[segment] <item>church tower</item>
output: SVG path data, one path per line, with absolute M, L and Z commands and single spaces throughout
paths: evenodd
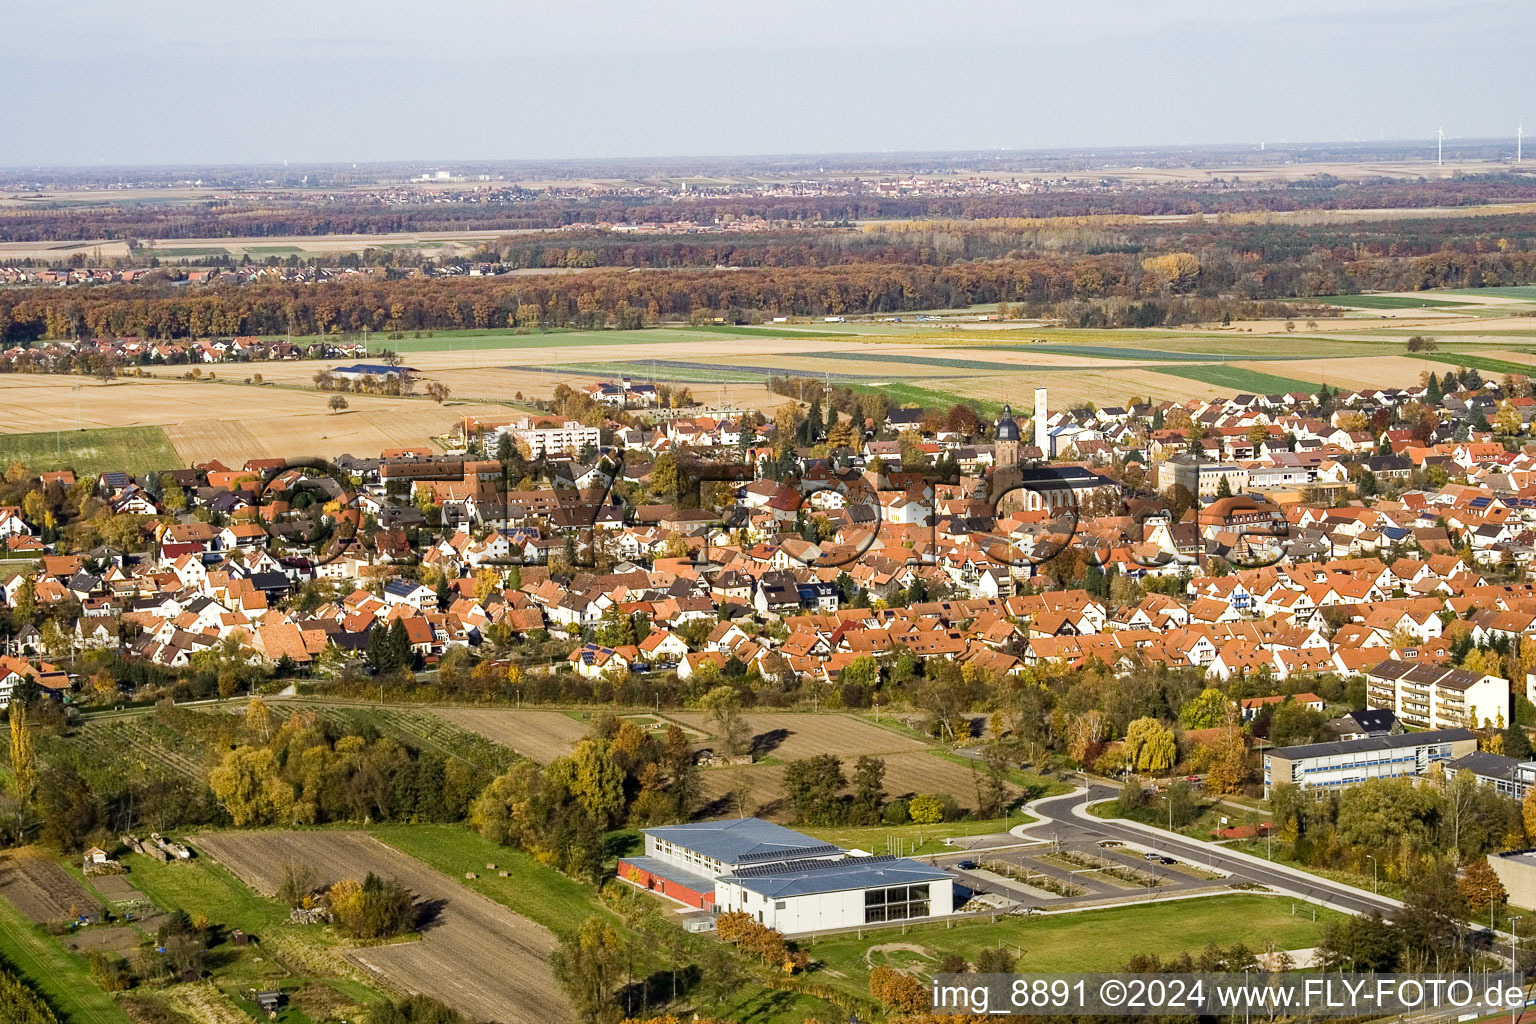
M 1019 460 L 1020 434 L 1019 427 L 1012 417 L 1011 406 L 1005 405 L 995 427 L 995 466 L 1000 469 L 1017 467 Z

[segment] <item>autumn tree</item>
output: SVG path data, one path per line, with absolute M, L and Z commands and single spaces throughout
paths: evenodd
M 208 785 L 237 827 L 283 823 L 289 821 L 295 802 L 293 787 L 279 775 L 273 750 L 265 748 L 240 747 L 228 752 L 217 767 L 210 772 Z
M 719 685 L 710 690 L 700 698 L 700 707 L 706 712 L 727 752 L 732 755 L 739 755 L 749 750 L 752 737 L 751 730 L 741 713 L 741 697 L 736 689 L 728 685 Z
M 549 957 L 555 977 L 582 1021 L 598 1023 L 617 1021 L 621 1016 L 619 1008 L 613 1001 L 613 992 L 620 978 L 624 955 L 622 940 L 613 925 L 603 918 L 594 915 L 585 920 L 577 931 L 562 937 L 559 946 Z
M 1239 793 L 1249 774 L 1246 746 L 1242 734 L 1234 728 L 1229 728 L 1215 746 L 1211 766 L 1207 773 L 1206 789 L 1217 794 Z
M 1486 857 L 1471 862 L 1466 866 L 1457 882 L 1458 889 L 1470 909 L 1474 911 L 1480 911 L 1492 904 L 1504 903 L 1508 895 Z
M 1124 740 L 1127 756 L 1137 772 L 1159 774 L 1168 771 L 1177 759 L 1177 748 L 1172 732 L 1154 718 L 1142 717 L 1129 723 Z
M 10 765 L 14 791 L 19 802 L 24 806 L 31 802 L 35 789 L 36 767 L 33 736 L 28 720 L 27 708 L 24 702 L 14 700 L 9 708 L 10 744 Z

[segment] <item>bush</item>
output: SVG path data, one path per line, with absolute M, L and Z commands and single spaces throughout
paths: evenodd
M 929 794 L 923 794 L 913 798 L 910 802 L 908 810 L 911 820 L 918 824 L 935 824 L 945 820 L 945 802 L 940 796 Z
M 758 922 L 745 912 L 733 911 L 717 916 L 716 931 L 721 940 L 734 943 L 743 950 L 758 955 L 767 966 L 781 969 L 787 973 L 793 973 L 809 966 L 810 960 L 807 954 L 791 949 L 781 933 Z
M 882 817 L 884 823 L 891 825 L 902 825 L 908 823 L 911 819 L 909 808 L 909 801 L 903 798 L 890 801 L 883 810 Z
M 917 1013 L 927 1010 L 930 1004 L 930 997 L 924 985 L 916 978 L 885 966 L 877 966 L 871 971 L 869 985 L 870 995 L 888 1008 L 902 1013 Z

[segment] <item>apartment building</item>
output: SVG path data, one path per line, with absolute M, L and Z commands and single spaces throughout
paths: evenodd
M 1432 764 L 1453 762 L 1475 752 L 1477 748 L 1476 735 L 1464 727 L 1439 731 L 1382 736 L 1349 741 L 1326 742 L 1271 749 L 1264 754 L 1264 787 L 1267 800 L 1273 786 L 1289 782 L 1306 789 L 1337 789 L 1372 779 L 1423 775 Z
M 1226 481 L 1230 493 L 1236 494 L 1250 488 L 1250 471 L 1236 463 L 1218 463 L 1180 453 L 1169 458 L 1158 466 L 1157 481 L 1159 490 L 1165 493 L 1175 486 L 1182 486 L 1200 498 L 1214 498 L 1220 493 L 1222 481 Z
M 568 420 L 557 424 L 553 421 L 525 419 L 498 429 L 497 433 L 510 433 L 513 437 L 526 443 L 531 456 L 536 458 L 545 454 L 578 452 L 587 445 L 598 447 L 601 443 L 601 428 L 586 426 L 578 421 Z M 496 450 L 492 444 L 491 451 Z
M 1491 726 L 1501 728 L 1511 720 L 1511 698 L 1508 680 L 1494 675 L 1482 675 L 1441 665 L 1416 664 L 1410 661 L 1387 659 L 1366 673 L 1367 708 L 1392 710 L 1407 726 L 1432 729 Z

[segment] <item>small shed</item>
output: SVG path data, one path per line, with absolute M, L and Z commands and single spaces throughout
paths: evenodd
M 110 855 L 104 850 L 99 847 L 93 846 L 84 852 L 83 857 L 86 864 L 106 864 L 110 859 Z
M 284 998 L 280 991 L 272 990 L 270 991 L 258 991 L 254 993 L 254 999 L 259 1009 L 269 1014 L 276 1013 L 281 1007 Z

